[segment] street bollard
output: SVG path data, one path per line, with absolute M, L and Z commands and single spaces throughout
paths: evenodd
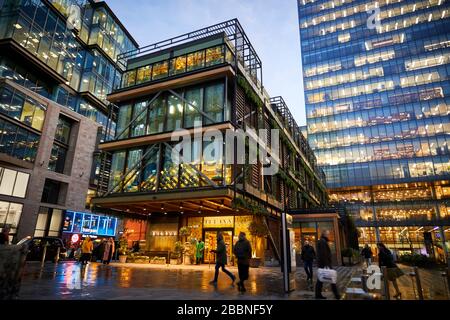
M 444 286 L 446 290 L 447 299 L 450 300 L 450 288 L 448 282 L 449 277 L 448 276 L 448 270 L 441 272 L 441 275 L 443 279 L 444 285 Z
M 381 266 L 383 276 L 384 286 L 384 294 L 385 300 L 390 300 L 389 279 L 388 281 L 388 279 L 387 268 L 383 266 L 382 268 Z
M 47 243 L 45 243 L 43 247 L 44 247 L 43 249 L 43 253 L 41 263 L 41 268 L 44 267 L 46 257 L 47 249 Z
M 414 267 L 414 271 L 416 280 L 417 292 L 418 290 L 418 296 L 419 300 L 424 300 L 423 291 L 421 284 L 420 276 L 419 272 L 418 267 Z
M 367 282 L 369 275 L 366 273 L 361 276 L 362 289 L 366 292 L 368 292 Z
M 60 256 L 59 258 L 60 255 L 60 247 L 58 246 L 56 255 L 55 259 L 55 263 L 56 265 L 59 261 Z

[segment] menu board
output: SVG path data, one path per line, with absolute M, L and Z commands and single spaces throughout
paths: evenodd
M 115 236 L 116 232 L 117 224 L 117 218 L 113 217 L 105 216 L 101 216 L 89 213 L 78 212 L 70 211 L 66 211 L 65 213 L 63 225 L 63 232 L 68 233 L 81 233 L 85 235 Z

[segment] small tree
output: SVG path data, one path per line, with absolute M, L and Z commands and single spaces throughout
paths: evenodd
M 255 256 L 256 244 L 256 238 L 259 237 L 265 237 L 267 236 L 269 232 L 266 225 L 260 220 L 254 218 L 248 227 L 249 232 L 252 237 L 253 246 L 254 254 Z

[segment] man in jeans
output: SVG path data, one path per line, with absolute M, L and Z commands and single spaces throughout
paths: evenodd
M 321 238 L 318 242 L 317 249 L 317 260 L 318 268 L 327 268 L 325 267 L 332 268 L 332 263 L 331 250 L 328 244 L 329 240 L 329 236 L 330 234 L 329 230 L 324 230 L 322 233 Z M 315 299 L 327 299 L 322 294 L 323 283 L 317 279 L 316 286 Z M 332 283 L 331 286 L 336 299 L 338 300 L 340 299 L 340 295 L 337 288 L 336 284 Z
M 308 284 L 312 289 L 313 273 L 313 259 L 314 261 L 316 255 L 315 252 L 314 248 L 309 244 L 309 241 L 305 241 L 304 247 L 302 248 L 301 257 L 304 263 L 304 268 L 307 275 L 307 280 Z
M 216 258 L 215 273 L 214 280 L 209 283 L 217 287 L 217 282 L 219 273 L 219 269 L 222 268 L 222 271 L 228 275 L 231 279 L 232 280 L 232 284 L 230 285 L 234 286 L 235 279 L 236 279 L 234 275 L 225 268 L 225 266 L 227 263 L 227 257 L 226 246 L 221 232 L 218 232 L 217 239 L 217 246 L 216 250 L 211 250 L 211 252 L 216 253 Z

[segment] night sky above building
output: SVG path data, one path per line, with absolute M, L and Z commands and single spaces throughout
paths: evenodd
M 301 67 L 297 5 L 296 1 L 260 0 L 241 1 L 237 0 L 222 1 L 216 0 L 167 0 L 163 1 L 155 0 L 150 1 L 134 0 L 131 6 L 129 1 L 107 0 L 108 4 L 141 46 L 147 45 L 214 24 L 234 18 L 238 18 L 263 63 L 263 79 L 265 87 L 271 96 L 282 95 L 296 120 L 299 125 L 306 124 Z

